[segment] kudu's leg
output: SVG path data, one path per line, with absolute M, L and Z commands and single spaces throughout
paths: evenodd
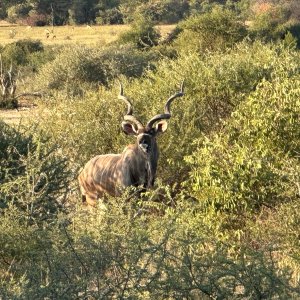
M 85 196 L 85 200 L 86 204 L 94 207 L 95 205 L 96 207 L 97 202 L 97 198 L 95 198 L 92 196 L 93 197 L 86 195 Z
M 92 194 L 85 191 L 83 187 L 80 187 L 81 192 L 82 196 L 82 203 L 92 206 L 96 206 L 97 200 L 97 194 Z

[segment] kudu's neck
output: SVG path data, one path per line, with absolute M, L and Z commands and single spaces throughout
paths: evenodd
M 131 174 L 135 177 L 133 180 L 137 182 L 137 186 L 142 184 L 145 188 L 148 187 L 152 187 L 154 183 L 155 176 L 156 174 L 157 164 L 159 153 L 157 144 L 156 139 L 153 139 L 149 153 L 145 153 L 141 148 L 137 142 L 134 144 L 129 145 L 126 149 L 133 152 L 129 157 L 130 161 L 130 170 Z

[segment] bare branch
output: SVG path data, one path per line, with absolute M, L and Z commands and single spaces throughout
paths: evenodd
M 42 97 L 43 95 L 43 94 L 39 92 L 35 92 L 29 93 L 31 92 L 25 92 L 23 93 L 22 93 L 14 97 L 14 99 L 17 99 L 21 97 L 29 96 L 38 97 Z
M 88 271 L 87 267 L 86 266 L 81 259 L 77 253 L 71 241 L 71 239 L 69 235 L 65 226 L 66 225 L 63 225 L 64 231 L 68 241 L 68 243 L 72 251 L 79 262 L 85 271 L 86 276 L 87 276 L 89 272 Z

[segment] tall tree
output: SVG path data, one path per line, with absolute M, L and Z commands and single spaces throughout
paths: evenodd
M 82 24 L 87 23 L 94 22 L 96 17 L 96 10 L 97 12 L 96 5 L 98 4 L 98 0 L 74 0 L 69 10 L 70 18 L 71 21 L 77 24 Z
M 3 18 L 7 17 L 7 10 L 8 8 L 17 4 L 21 4 L 25 2 L 25 0 L 1 0 L 0 3 L 0 19 L 5 19 Z
M 61 25 L 67 22 L 69 17 L 69 13 L 68 12 L 72 4 L 72 0 L 50 0 L 52 1 L 46 0 L 29 0 L 32 5 L 37 13 L 44 14 L 50 16 L 51 21 L 53 21 L 54 25 Z
M 123 23 L 123 18 L 121 13 L 119 9 L 120 0 L 98 0 L 98 2 L 96 6 L 95 5 L 96 11 L 96 22 L 99 24 L 119 24 Z

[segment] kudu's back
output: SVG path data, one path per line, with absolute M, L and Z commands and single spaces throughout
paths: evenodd
M 117 188 L 120 183 L 120 178 L 121 170 L 120 165 L 122 161 L 120 154 L 109 154 L 105 155 L 99 155 L 93 158 L 85 165 L 78 178 L 81 192 L 83 196 L 83 201 L 85 201 L 89 204 L 94 204 L 98 197 L 102 197 L 106 193 L 110 195 L 119 195 L 119 189 Z

